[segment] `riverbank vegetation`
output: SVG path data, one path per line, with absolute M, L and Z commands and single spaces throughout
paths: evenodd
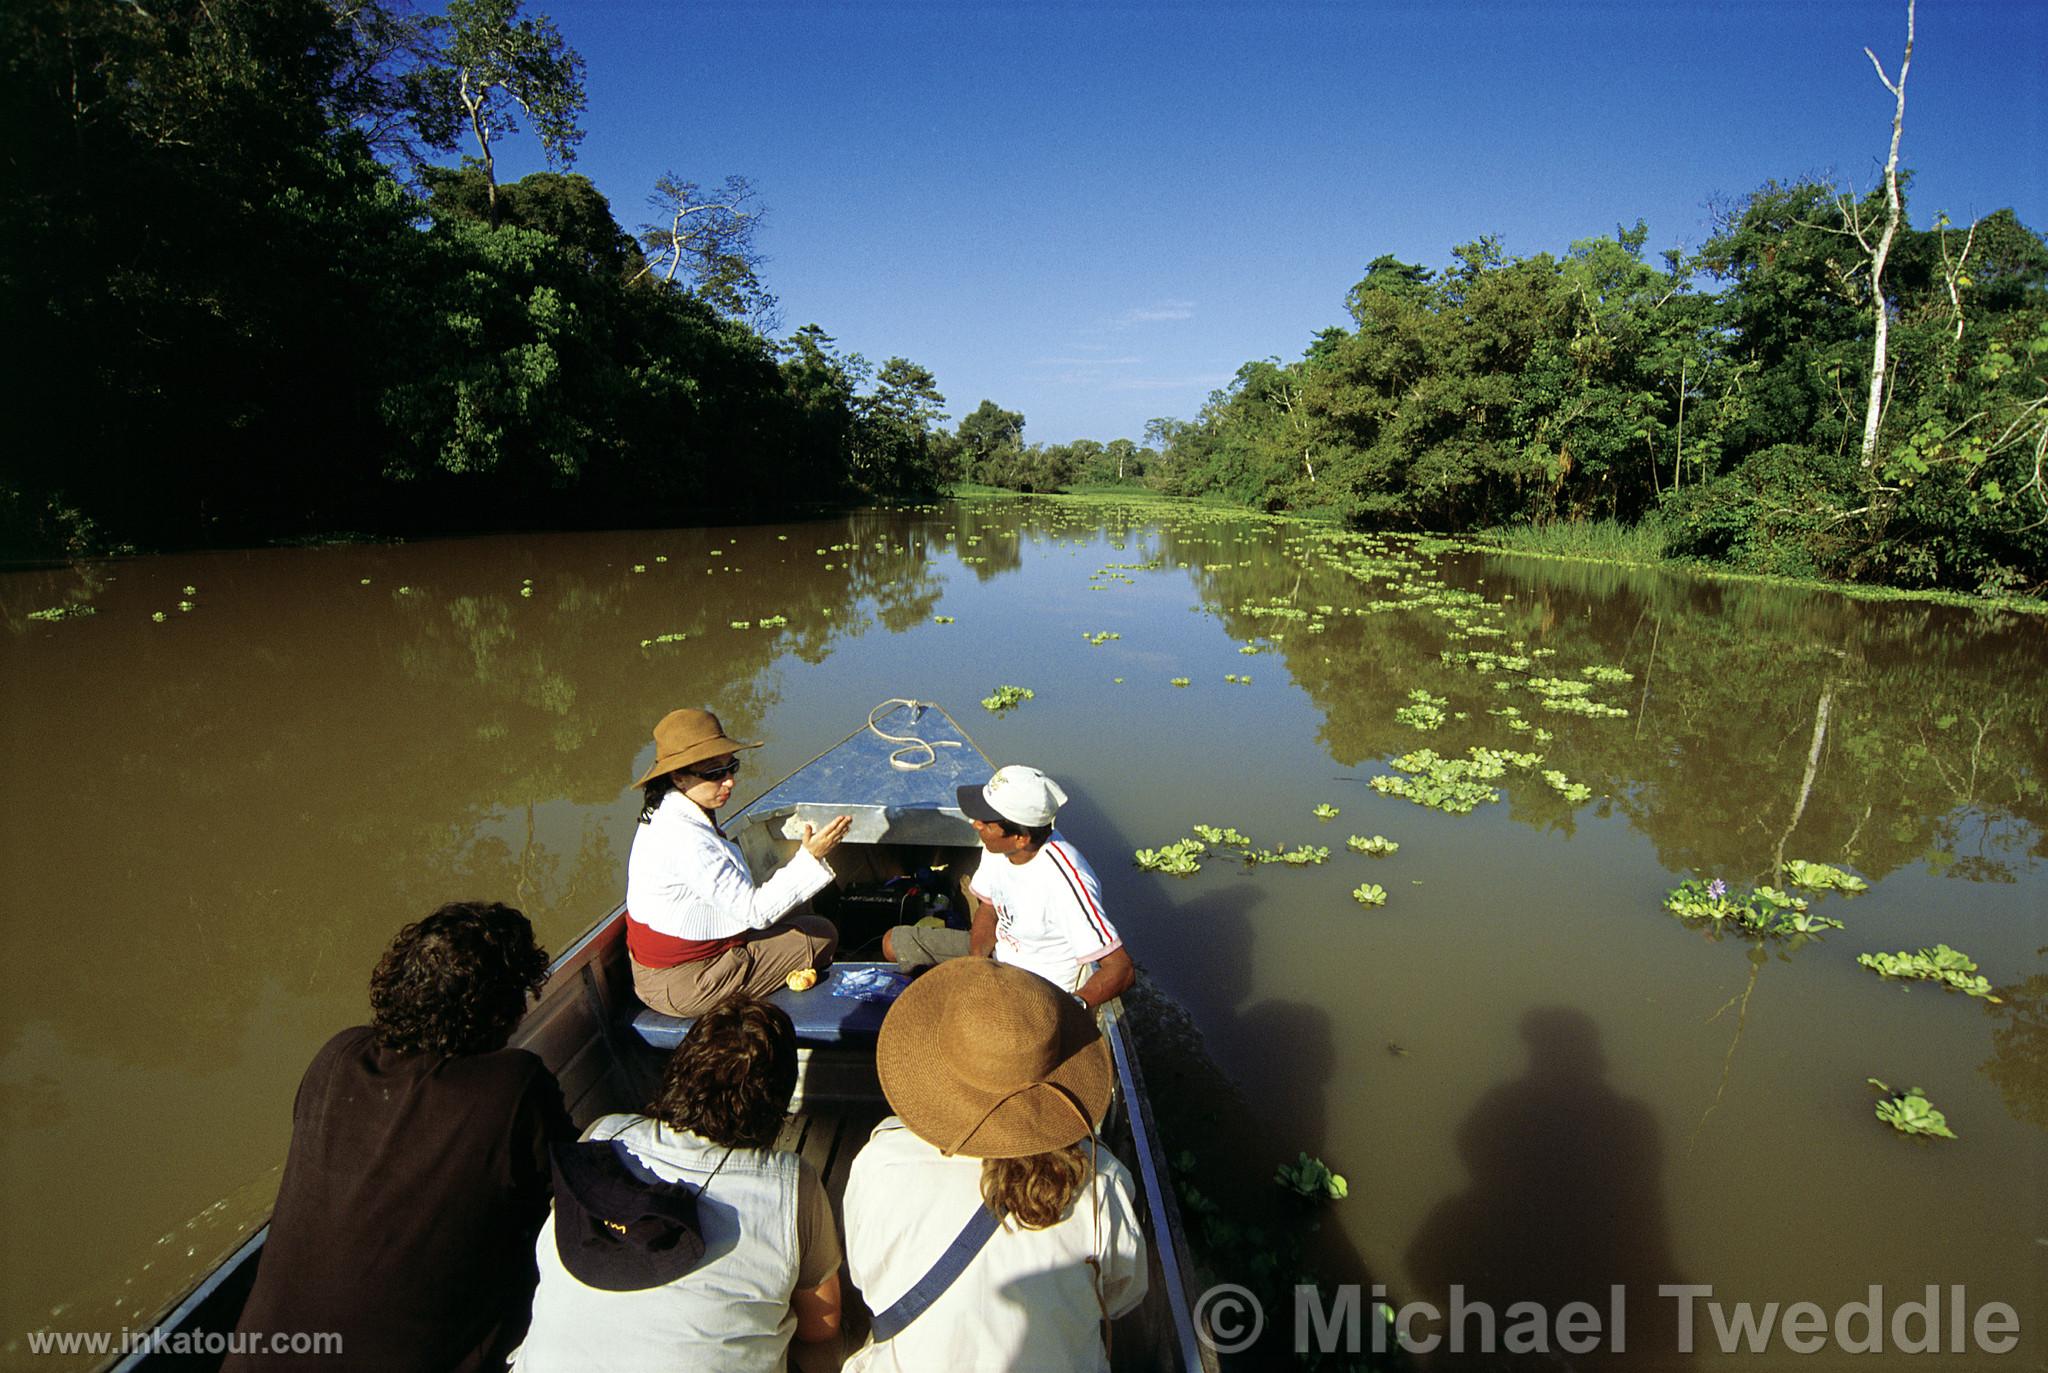
M 594 184 L 571 170 L 582 134 L 583 62 L 558 29 L 512 0 L 451 0 L 431 17 L 393 0 L 161 0 L 116 5 L 27 0 L 0 9 L 0 115 L 10 132 L 10 191 L 0 202 L 0 303 L 18 344 L 0 375 L 12 428 L 0 481 L 0 548 L 12 559 L 190 545 L 485 529 L 698 523 L 719 515 L 930 492 L 943 477 L 932 441 L 944 402 L 928 370 L 899 356 L 874 366 L 811 323 L 773 342 L 776 312 L 754 236 L 762 207 L 746 176 L 705 186 L 668 172 L 649 189 L 649 223 L 629 233 Z M 500 182 L 503 137 L 523 126 L 537 136 L 552 169 Z
M 1250 361 L 1189 420 L 1154 420 L 1141 456 L 1143 484 L 1164 493 L 1225 498 L 1261 510 L 1327 514 L 1355 527 L 1464 533 L 1506 550 L 1624 562 L 1688 559 L 1744 572 L 2001 595 L 2048 586 L 2048 243 L 2005 210 L 1963 228 L 1945 221 L 1899 231 L 1883 281 L 1888 366 L 1874 449 L 1863 453 L 1864 405 L 1877 325 L 1857 233 L 1883 206 L 1811 181 L 1768 185 L 1718 213 L 1715 234 L 1699 252 L 1646 261 L 1643 223 L 1551 253 L 1513 258 L 1493 236 L 1458 246 L 1444 271 L 1380 256 L 1346 297 L 1349 325 L 1322 329 L 1297 361 Z

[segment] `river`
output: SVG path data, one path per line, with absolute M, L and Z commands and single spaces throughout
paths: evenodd
M 117 1330 L 142 1321 L 260 1220 L 277 1183 L 297 1076 L 328 1034 L 365 1019 L 367 972 L 398 925 L 456 897 L 512 901 L 557 950 L 619 898 L 651 723 L 675 705 L 708 704 L 764 748 L 748 756 L 742 798 L 814 756 L 895 695 L 943 703 L 995 760 L 1037 763 L 1074 794 L 1061 826 L 1092 858 L 1134 957 L 1195 1035 L 1157 1070 L 1194 1177 L 1247 1196 L 1304 1150 L 1348 1177 L 1312 1253 L 1327 1280 L 1384 1284 L 1393 1302 L 1467 1296 L 1558 1304 L 1610 1281 L 1626 1282 L 1632 1364 L 1720 1364 L 1703 1304 L 1697 1356 L 1676 1357 L 1669 1283 L 1711 1286 L 1717 1303 L 1918 1301 L 1929 1283 L 2018 1311 L 2017 1367 L 2048 1359 L 2048 1154 L 2048 636 L 2037 618 L 1511 557 L 1198 508 L 1073 500 L 980 500 L 776 525 L 173 555 L 0 575 L 5 641 L 4 893 L 19 979 L 0 1010 L 0 1366 L 63 1367 L 26 1353 L 33 1329 Z M 1765 940 L 1674 918 L 1661 903 L 1680 881 L 1721 879 L 1739 897 L 1797 858 L 1860 874 L 1868 891 L 1799 893 L 1846 928 Z M 1542 756 L 1500 764 L 1470 813 L 1445 813 L 1372 786 L 1414 749 L 1466 760 L 1472 747 Z M 1195 824 L 1238 828 L 1256 848 L 1328 848 L 1324 862 L 1250 864 L 1218 842 L 1191 876 L 1140 871 L 1132 853 L 1187 837 Z M 1969 954 L 2000 1000 L 1879 978 L 1856 957 L 1941 943 Z M 1924 1089 L 1958 1138 L 1908 1138 L 1877 1120 L 1871 1078 Z M 1000 716 L 977 703 L 1001 683 L 1036 693 Z M 1387 857 L 1351 852 L 1351 835 L 1396 841 Z M 29 613 L 72 603 L 93 612 L 49 623 Z

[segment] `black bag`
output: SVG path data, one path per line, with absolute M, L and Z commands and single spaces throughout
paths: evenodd
M 586 1286 L 608 1291 L 636 1291 L 662 1286 L 689 1272 L 703 1257 L 705 1246 L 697 1219 L 696 1194 L 686 1185 L 655 1180 L 618 1140 L 553 1145 L 550 1152 L 553 1172 L 555 1244 L 566 1271 Z

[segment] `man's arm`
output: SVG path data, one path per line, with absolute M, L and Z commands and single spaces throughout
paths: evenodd
M 970 926 L 970 954 L 979 957 L 992 957 L 996 946 L 996 913 L 993 906 L 976 894 L 970 893 L 975 904 Z
M 796 1340 L 813 1343 L 836 1339 L 840 1333 L 842 1298 L 839 1272 L 835 1271 L 816 1288 L 806 1290 L 800 1289 L 792 1292 L 792 1307 L 797 1317 Z
M 1096 970 L 1075 994 L 1092 1010 L 1127 990 L 1135 981 L 1135 967 L 1126 950 L 1120 946 L 1097 961 Z

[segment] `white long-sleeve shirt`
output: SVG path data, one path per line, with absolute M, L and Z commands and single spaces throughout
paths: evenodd
M 627 906 L 631 917 L 662 936 L 697 941 L 727 938 L 769 926 L 828 885 L 834 875 L 829 865 L 800 846 L 790 861 L 757 886 L 737 843 L 721 835 L 701 808 L 678 791 L 666 793 L 647 824 L 637 826 L 628 859 Z

